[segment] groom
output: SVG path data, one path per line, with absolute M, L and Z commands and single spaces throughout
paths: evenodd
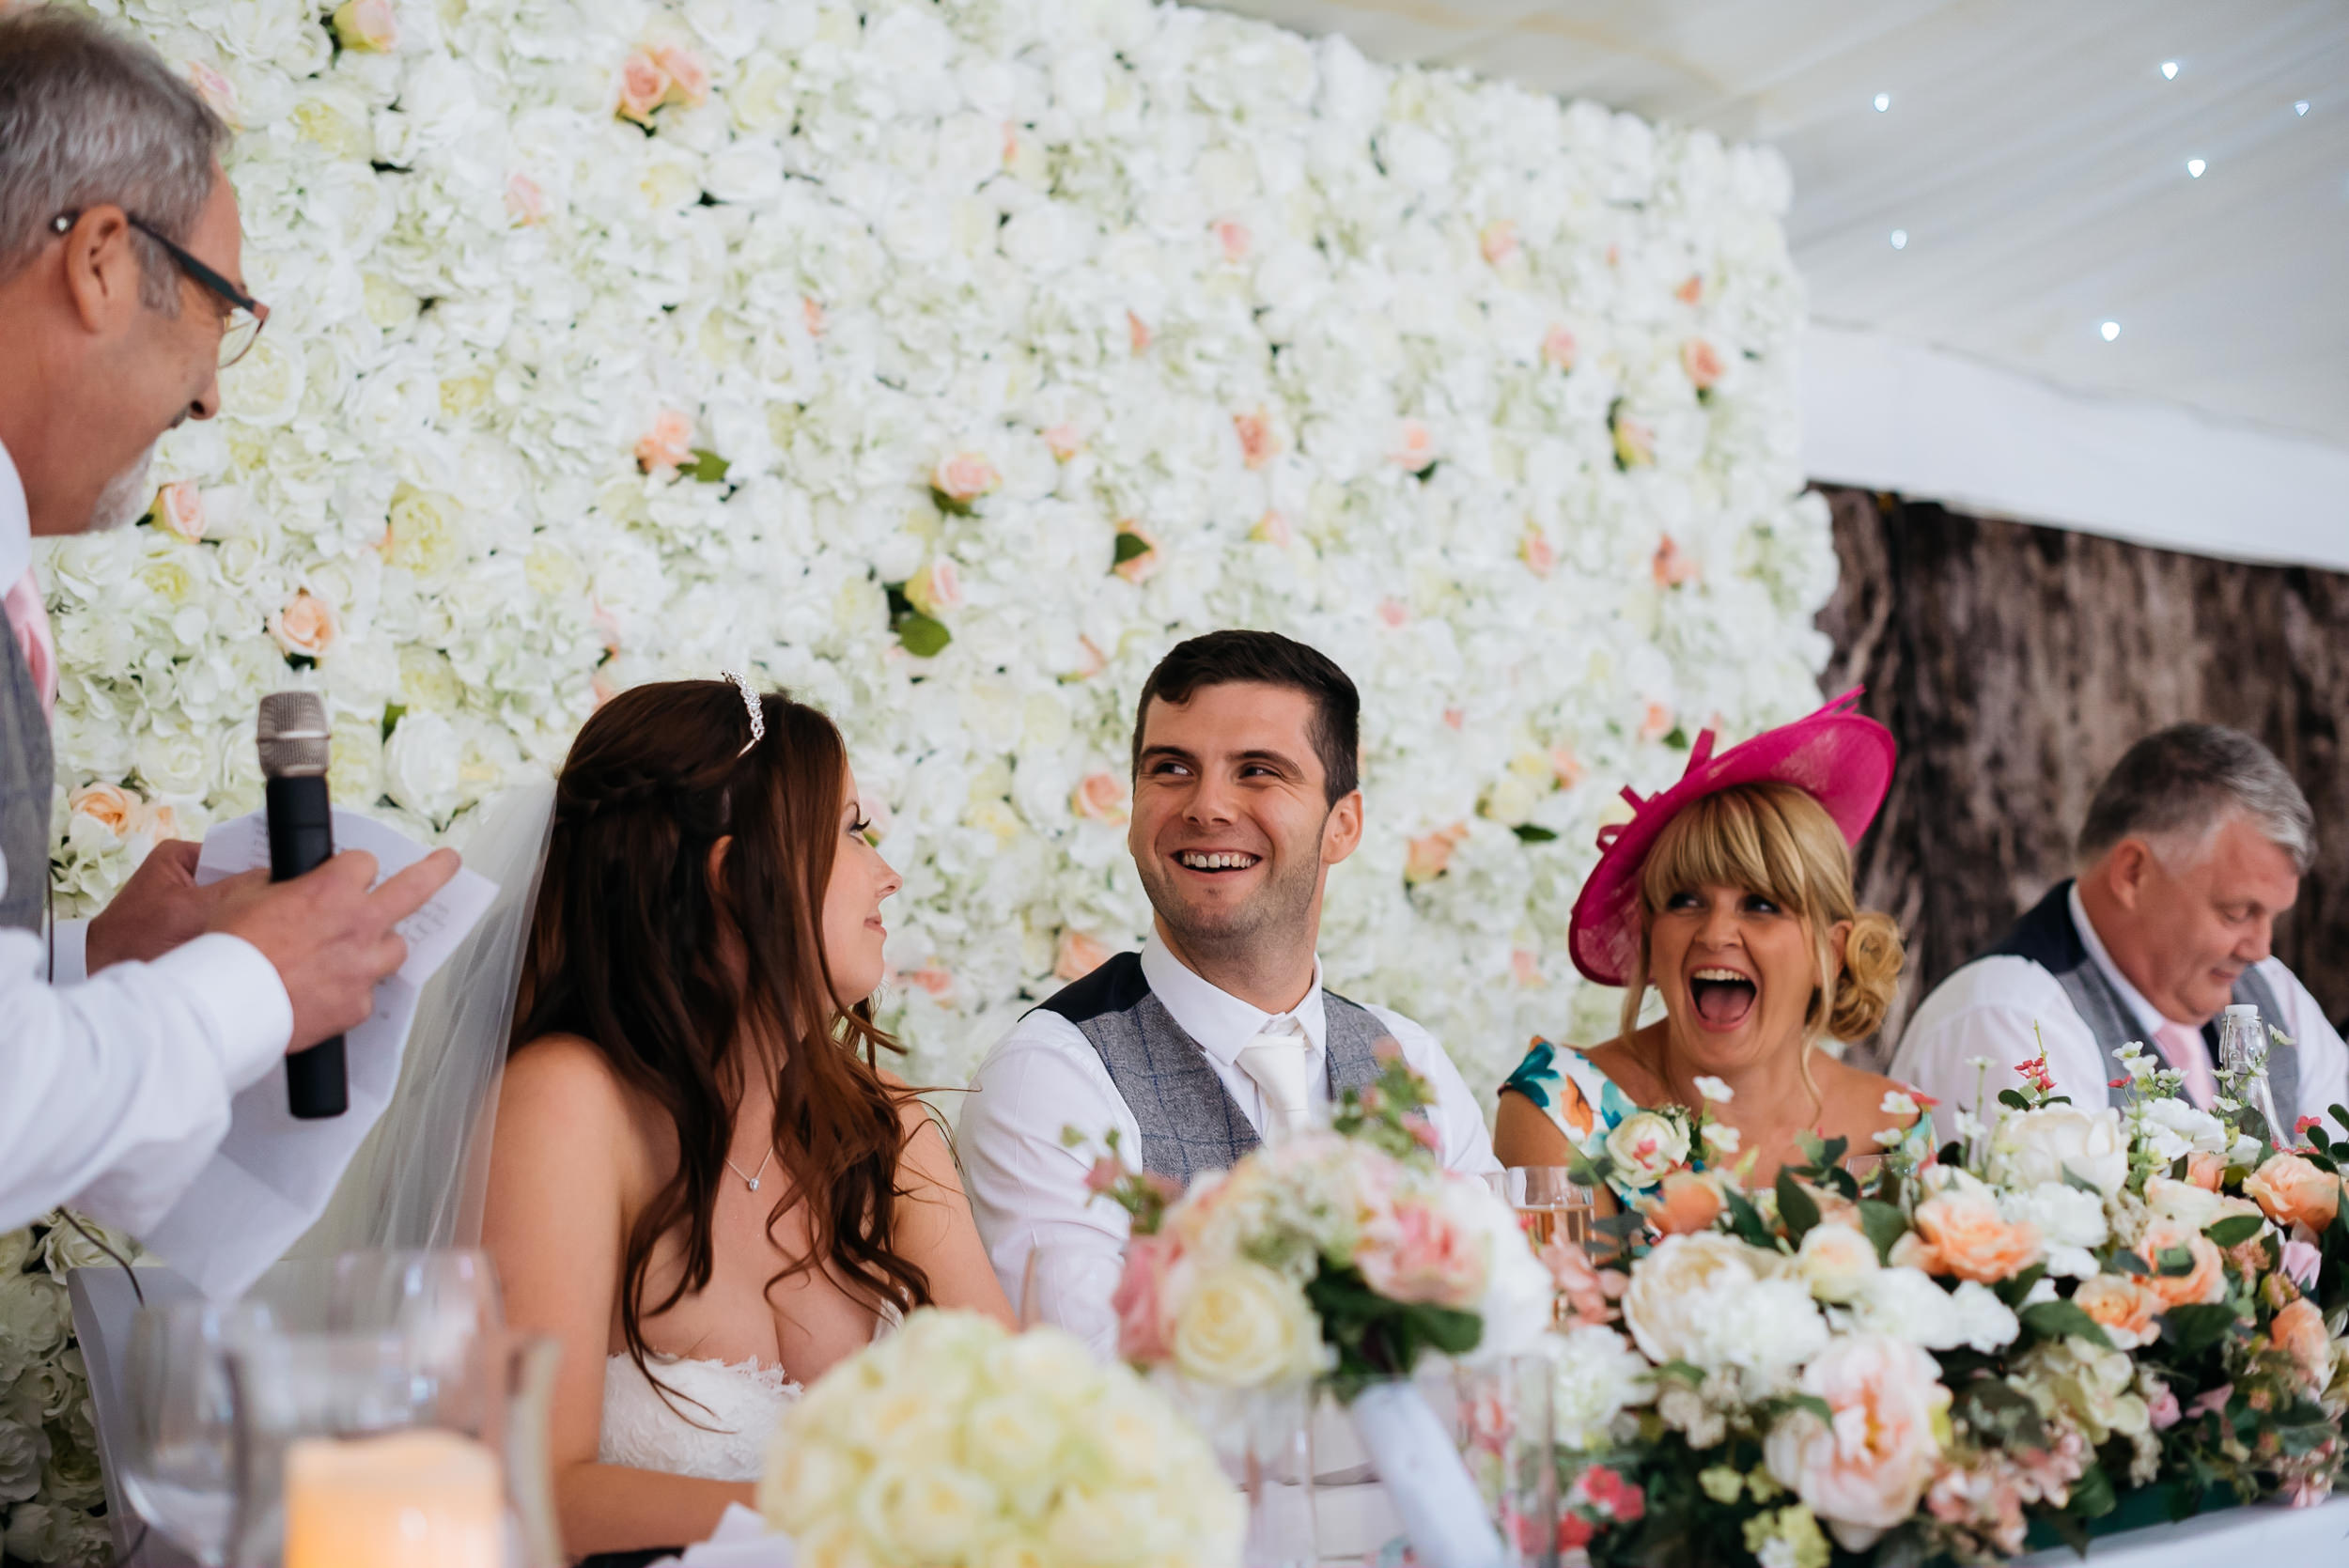
M 1085 1185 L 1102 1134 L 1115 1128 L 1126 1158 L 1178 1181 L 1227 1167 L 1262 1141 L 1301 1129 L 1342 1091 L 1376 1079 L 1376 1045 L 1391 1037 L 1437 1094 L 1432 1114 L 1445 1165 L 1470 1172 L 1498 1170 L 1479 1108 L 1437 1041 L 1409 1019 L 1325 991 L 1315 949 L 1327 872 L 1361 844 L 1364 811 L 1357 782 L 1359 697 L 1348 676 L 1318 651 L 1271 632 L 1224 629 L 1185 642 L 1167 655 L 1144 683 L 1133 742 L 1134 801 L 1128 842 L 1157 919 L 1141 953 L 1117 955 L 1024 1017 L 981 1063 L 960 1119 L 958 1142 L 974 1215 L 1002 1283 L 1025 1318 L 1055 1322 L 1113 1354 L 1117 1323 L 1111 1304 L 1128 1235 L 1127 1215 Z M 1062 1142 L 1068 1126 L 1087 1135 L 1078 1149 Z

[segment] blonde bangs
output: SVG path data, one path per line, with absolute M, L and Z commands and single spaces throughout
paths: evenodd
M 1854 900 L 1847 846 L 1825 810 L 1807 793 L 1787 784 L 1754 784 L 1735 787 L 1702 798 L 1678 813 L 1659 835 L 1641 871 L 1641 893 L 1644 913 L 1653 917 L 1674 893 L 1710 886 L 1735 887 L 1767 898 L 1788 913 L 1806 920 L 1823 914 L 1826 924 L 1848 917 Z

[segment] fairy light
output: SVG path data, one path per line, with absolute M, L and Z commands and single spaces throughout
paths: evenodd
M 2295 101 L 2294 108 L 2296 116 L 2305 116 L 2310 110 L 2310 102 L 2306 99 Z
M 2199 157 L 2187 161 L 2186 167 L 2190 178 L 2198 179 L 2203 175 L 2207 166 L 2206 162 Z
M 2175 80 L 2180 70 L 2179 62 L 2173 60 L 2162 62 L 2159 71 L 2165 80 Z
M 1891 102 L 1891 95 L 1888 92 L 1877 92 L 1873 99 L 1873 108 L 1879 113 L 1888 112 Z
M 1897 251 L 1905 249 L 1908 240 L 1907 230 L 1901 228 L 1890 231 L 1890 241 L 1891 248 Z
M 2099 330 L 2101 337 L 2108 343 L 2115 341 L 2120 334 L 2120 324 L 2115 320 L 2108 319 L 2101 323 Z

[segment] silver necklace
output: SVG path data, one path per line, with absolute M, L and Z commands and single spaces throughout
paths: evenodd
M 764 1172 L 771 1159 L 774 1151 L 771 1143 L 755 1174 L 744 1174 L 730 1158 L 724 1159 L 728 1169 L 739 1177 L 744 1180 L 749 1190 L 754 1192 L 759 1189 Z

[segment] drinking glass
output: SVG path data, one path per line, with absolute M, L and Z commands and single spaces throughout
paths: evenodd
M 417 1373 L 441 1386 L 435 1405 L 442 1424 L 481 1435 L 487 1408 L 464 1406 L 493 1383 L 483 1358 L 496 1354 L 504 1326 L 501 1296 L 490 1258 L 478 1249 L 367 1250 L 346 1252 L 334 1259 L 328 1286 L 325 1326 L 331 1333 L 397 1335 Z
M 1547 1247 L 1552 1239 L 1562 1238 L 1588 1250 L 1592 1240 L 1596 1201 L 1593 1189 L 1575 1179 L 1573 1171 L 1565 1167 L 1513 1167 L 1503 1172 L 1504 1198 L 1517 1213 L 1536 1252 Z
M 193 1299 L 140 1308 L 133 1319 L 126 1369 L 126 1394 L 132 1419 L 131 1439 L 119 1477 L 125 1497 L 142 1519 L 210 1568 L 227 1562 L 235 1512 L 235 1421 L 227 1359 L 232 1347 L 274 1327 L 269 1310 L 253 1302 L 222 1305 Z
M 1557 1513 L 1558 1483 L 1551 1419 L 1554 1371 L 1549 1356 L 1532 1353 L 1455 1366 L 1454 1436 L 1501 1542 L 1503 1568 L 1555 1568 L 1558 1547 Z

